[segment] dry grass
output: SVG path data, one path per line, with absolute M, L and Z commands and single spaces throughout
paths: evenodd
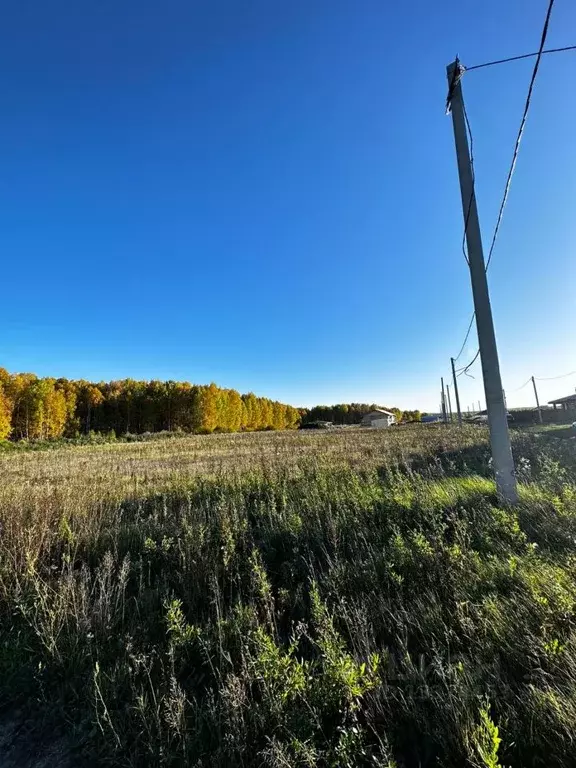
M 27 708 L 35 701 L 51 726 L 67 724 L 76 764 L 140 766 L 484 766 L 569 765 L 576 714 L 576 461 L 573 442 L 519 433 L 514 442 L 522 484 L 520 505 L 513 510 L 499 506 L 490 477 L 486 432 L 480 428 L 413 427 L 377 432 L 360 430 L 196 436 L 141 442 L 0 453 L 0 679 L 0 706 Z
M 0 453 L 0 470 L 3 480 L 3 490 L 10 495 L 21 493 L 27 498 L 38 489 L 46 495 L 64 487 L 72 494 L 84 498 L 84 493 L 102 492 L 123 497 L 147 489 L 166 490 L 199 476 L 220 476 L 258 470 L 268 471 L 275 467 L 297 472 L 299 467 L 311 460 L 327 466 L 377 466 L 388 461 L 402 461 L 413 455 L 433 454 L 486 443 L 485 431 L 474 427 L 461 432 L 430 427 L 405 427 L 385 432 L 362 429 L 348 429 L 324 431 L 268 432 L 186 436 L 158 441 L 64 447 L 42 452 L 29 451 Z

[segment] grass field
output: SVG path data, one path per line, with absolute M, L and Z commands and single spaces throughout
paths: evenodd
M 0 713 L 1 765 L 228 766 L 482 766 L 565 766 L 575 764 L 576 708 L 576 453 L 574 440 L 555 439 L 553 434 L 514 433 L 514 447 L 521 486 L 521 502 L 512 510 L 498 504 L 490 472 L 486 430 L 479 428 L 416 427 L 382 431 L 293 432 L 203 436 L 0 454 Z M 52 755 L 47 763 L 32 757 L 36 749 Z

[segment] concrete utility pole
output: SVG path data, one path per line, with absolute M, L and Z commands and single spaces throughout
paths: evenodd
M 484 385 L 487 408 L 493 462 L 497 491 L 502 499 L 511 503 L 517 502 L 518 496 L 506 411 L 503 396 L 498 354 L 488 287 L 470 157 L 462 91 L 460 80 L 464 71 L 457 58 L 447 69 L 449 89 L 448 102 L 452 115 L 468 255 Z
M 460 404 L 458 386 L 457 382 L 457 378 L 455 370 L 455 363 L 454 358 L 451 358 L 451 363 L 453 379 L 453 383 L 455 395 L 457 414 L 459 426 L 462 426 L 462 416 Z
M 452 424 L 453 421 L 453 414 L 452 410 L 450 394 L 450 390 L 449 385 L 446 385 L 447 396 L 448 402 L 449 415 L 449 419 Z
M 540 405 L 539 400 L 537 389 L 534 376 L 531 377 L 531 378 L 533 386 L 536 402 L 538 412 L 539 422 L 541 424 L 543 423 L 543 419 Z
M 446 400 L 444 384 L 443 377 L 441 379 L 441 396 L 442 410 L 443 420 L 446 425 L 447 422 L 447 417 Z

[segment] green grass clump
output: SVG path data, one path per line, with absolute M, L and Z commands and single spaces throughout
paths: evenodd
M 421 429 L 385 434 L 344 431 L 340 434 L 214 436 L 145 443 L 76 447 L 35 454 L 16 453 L 3 458 L 7 480 L 0 496 L 0 706 L 21 708 L 33 700 L 45 718 L 67 723 L 76 764 L 127 766 L 482 766 L 565 766 L 571 764 L 576 720 L 576 465 L 573 444 L 543 442 L 539 436 L 517 434 L 515 450 L 522 481 L 519 505 L 512 509 L 500 504 L 492 482 L 484 430 Z

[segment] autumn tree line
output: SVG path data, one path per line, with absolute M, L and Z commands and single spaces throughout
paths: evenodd
M 249 393 L 242 395 L 235 390 L 220 388 L 213 383 L 209 385 L 194 385 L 187 382 L 122 380 L 96 383 L 62 378 L 39 377 L 30 373 L 11 374 L 0 367 L 0 439 L 54 439 L 91 433 L 140 434 L 149 432 L 174 431 L 202 433 L 293 429 L 304 423 L 322 420 L 344 425 L 359 424 L 365 414 L 381 406 L 370 404 L 355 403 L 300 409 Z M 397 408 L 386 408 L 396 415 L 396 421 L 420 421 L 420 411 L 401 411 Z
M 339 404 L 331 406 L 318 405 L 308 410 L 303 414 L 302 423 L 309 423 L 317 421 L 328 421 L 340 425 L 352 425 L 360 423 L 364 415 L 374 410 L 384 408 L 376 404 L 354 403 L 348 404 Z M 389 411 L 394 414 L 398 423 L 402 421 L 421 421 L 421 414 L 419 410 L 409 411 L 403 411 L 395 407 L 385 407 L 384 409 Z
M 27 373 L 11 374 L 0 368 L 0 439 L 53 439 L 93 432 L 122 434 L 166 431 L 180 431 L 202 433 L 297 428 L 302 413 L 294 407 L 249 393 L 241 396 L 236 390 L 219 388 L 214 384 L 204 386 L 172 381 L 139 381 L 128 379 L 118 381 L 94 383 L 82 380 L 43 378 Z

